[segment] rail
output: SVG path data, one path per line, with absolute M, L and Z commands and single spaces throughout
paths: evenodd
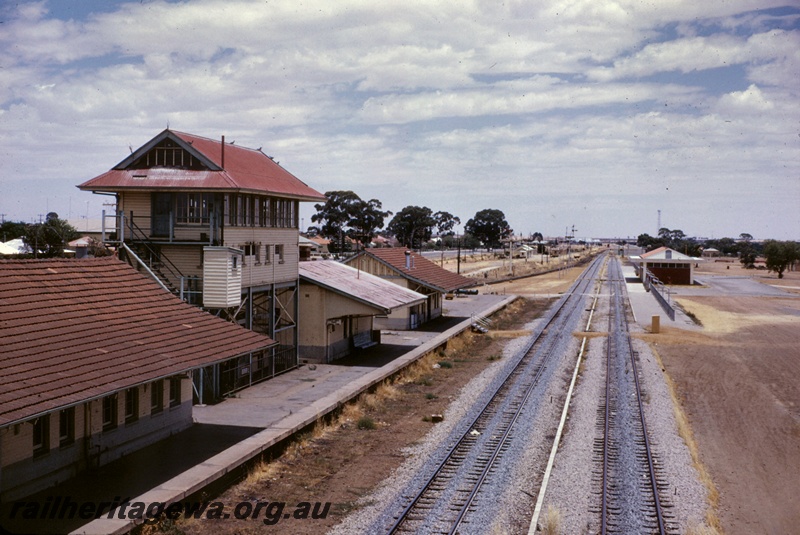
M 621 272 L 617 263 L 613 262 L 608 278 L 610 294 L 606 359 L 606 377 L 604 407 L 602 413 L 602 437 L 596 451 L 601 452 L 602 464 L 600 520 L 600 534 L 605 535 L 611 531 L 637 530 L 637 519 L 633 518 L 632 508 L 629 502 L 623 506 L 611 504 L 610 489 L 615 488 L 618 500 L 636 500 L 633 489 L 638 487 L 639 480 L 633 482 L 629 473 L 618 467 L 634 457 L 646 464 L 646 479 L 650 492 L 643 499 L 643 506 L 653 508 L 645 513 L 655 518 L 655 531 L 661 535 L 667 533 L 653 454 L 648 434 L 636 359 L 629 330 L 622 295 L 624 287 Z M 625 388 L 625 382 L 629 381 L 627 370 L 628 364 L 632 375 L 635 416 L 625 409 L 625 404 L 630 394 Z M 615 431 L 615 425 L 625 426 L 637 421 L 642 436 L 632 437 L 627 430 Z M 621 337 L 626 340 L 620 346 L 618 342 Z M 612 474 L 613 467 L 617 467 L 617 474 Z M 610 525 L 613 518 L 614 530 Z
M 504 377 L 500 385 L 482 407 L 477 417 L 466 426 L 464 432 L 446 452 L 443 459 L 433 471 L 431 475 L 402 510 L 389 530 L 391 534 L 410 529 L 406 526 L 413 511 L 429 510 L 430 494 L 437 492 L 437 487 L 453 479 L 453 472 L 463 466 L 468 454 L 474 454 L 475 459 L 469 466 L 468 481 L 463 480 L 452 493 L 457 495 L 457 499 L 449 509 L 454 517 L 446 521 L 451 525 L 443 531 L 452 534 L 456 532 L 467 514 L 479 490 L 507 443 L 515 422 L 522 413 L 527 400 L 536 387 L 552 354 L 559 335 L 563 333 L 563 329 L 553 328 L 554 336 L 549 339 L 550 347 L 546 348 L 544 358 L 537 360 L 531 350 L 557 318 L 570 317 L 582 302 L 586 284 L 594 278 L 598 267 L 600 258 L 591 268 L 585 271 L 569 290 L 559 301 L 540 327 L 530 337 L 514 359 L 514 364 Z M 490 429 L 486 426 L 496 414 L 501 420 Z M 529 384 L 520 384 L 519 376 L 527 377 Z

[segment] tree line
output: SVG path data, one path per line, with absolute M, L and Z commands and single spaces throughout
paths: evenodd
M 435 231 L 447 246 L 455 241 L 454 227 L 461 224 L 461 218 L 445 211 L 433 211 L 430 207 L 409 205 L 395 214 L 383 210 L 381 201 L 374 199 L 365 201 L 352 191 L 326 191 L 326 202 L 314 205 L 317 212 L 310 219 L 317 224 L 308 228 L 309 235 L 319 235 L 331 241 L 329 248 L 334 253 L 349 251 L 350 238 L 361 248 L 366 247 L 379 234 L 395 237 L 402 246 L 414 249 L 421 249 L 424 243 L 429 242 Z M 488 249 L 499 246 L 501 241 L 509 237 L 513 232 L 502 211 L 497 209 L 485 209 L 477 212 L 464 226 L 465 234 L 460 239 L 463 247 L 476 248 L 482 245 Z
M 4 221 L 0 226 L 0 234 L 3 242 L 21 238 L 31 253 L 25 256 L 37 258 L 51 258 L 64 256 L 64 250 L 69 242 L 80 237 L 79 232 L 64 220 L 60 219 L 55 212 L 49 212 L 43 222 L 32 224 L 21 222 Z
M 745 268 L 754 269 L 758 256 L 763 256 L 768 270 L 777 273 L 779 278 L 783 278 L 783 273 L 800 260 L 800 243 L 789 241 L 766 240 L 762 243 L 754 242 L 751 233 L 741 233 L 738 240 L 728 237 L 699 241 L 687 237 L 682 230 L 662 227 L 655 237 L 645 233 L 638 236 L 637 245 L 648 251 L 661 247 L 667 247 L 690 256 L 701 256 L 703 249 L 714 248 L 719 250 L 721 255 L 729 257 L 736 256 Z

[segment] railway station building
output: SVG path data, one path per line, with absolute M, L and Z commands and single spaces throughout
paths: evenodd
M 150 278 L 112 256 L 97 259 L 0 260 L 0 327 L 0 501 L 10 501 L 35 493 L 158 441 L 191 426 L 193 400 L 202 401 L 214 393 L 200 391 L 194 380 L 206 370 L 239 370 L 246 361 L 255 373 L 276 345 L 274 340 L 212 315 L 175 297 Z M 248 376 L 219 373 L 217 378 L 247 384 Z
M 302 327 L 300 331 L 300 357 L 302 362 L 328 363 L 357 351 L 380 343 L 380 330 L 375 328 L 375 316 L 387 317 L 391 313 L 425 304 L 426 296 L 370 274 L 332 260 L 300 262 L 300 321 Z
M 700 260 L 686 255 L 667 247 L 661 247 L 630 258 L 636 269 L 637 276 L 645 282 L 648 277 L 654 276 L 664 284 L 685 285 L 690 285 L 694 283 L 693 274 L 694 264 Z
M 271 351 L 261 379 L 298 366 L 298 323 L 299 203 L 324 201 L 325 197 L 286 170 L 260 149 L 247 148 L 221 138 L 217 140 L 166 129 L 136 150 L 108 171 L 79 185 L 79 189 L 109 196 L 114 199 L 115 209 L 103 215 L 102 241 L 118 251 L 119 258 L 151 277 L 183 300 L 279 342 Z M 208 387 L 232 382 L 204 375 Z M 251 367 L 244 362 L 236 374 L 250 374 Z
M 346 264 L 426 296 L 424 303 L 392 312 L 384 318 L 376 318 L 376 327 L 380 329 L 405 330 L 413 329 L 442 315 L 445 294 L 477 285 L 477 281 L 445 269 L 415 252 L 402 248 L 387 248 L 367 249 L 345 260 Z

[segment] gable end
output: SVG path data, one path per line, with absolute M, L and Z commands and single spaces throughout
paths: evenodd
M 193 147 L 191 143 L 183 140 L 169 130 L 165 130 L 146 144 L 134 152 L 127 158 L 113 168 L 119 170 L 149 169 L 156 167 L 182 169 L 204 171 L 202 170 L 218 171 L 222 169 Z

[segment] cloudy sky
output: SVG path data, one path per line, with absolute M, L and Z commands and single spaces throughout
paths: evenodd
M 484 208 L 501 209 L 516 232 L 556 235 L 573 226 L 582 238 L 656 234 L 660 209 L 662 226 L 703 237 L 737 236 L 745 231 L 759 238 L 800 239 L 800 7 L 796 0 L 564 0 L 490 1 L 240 0 L 138 1 L 84 0 L 0 1 L 0 213 L 7 220 L 32 221 L 51 210 L 66 218 L 98 217 L 108 198 L 80 192 L 74 186 L 109 169 L 166 127 L 259 148 L 318 191 L 352 190 L 365 199 L 377 198 L 393 213 L 410 204 L 451 212 L 465 221 Z M 305 227 L 314 211 L 309 203 L 303 209 Z

